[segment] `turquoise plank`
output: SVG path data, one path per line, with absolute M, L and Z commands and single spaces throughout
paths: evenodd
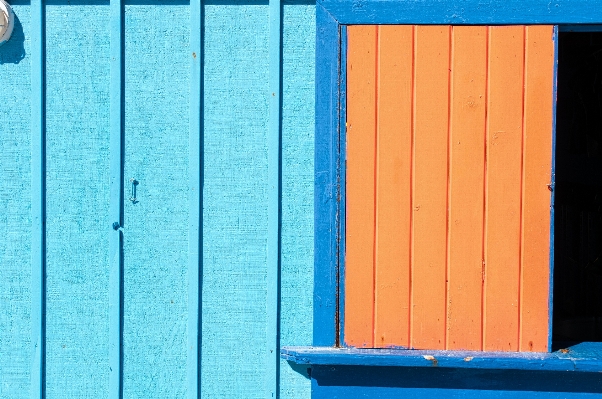
M 203 253 L 202 351 L 202 397 L 235 399 L 265 398 L 266 367 L 268 363 L 266 336 L 267 214 L 268 196 L 267 141 L 269 110 L 269 13 L 267 4 L 240 2 L 205 4 L 204 11 L 204 124 Z
M 314 129 L 315 41 L 315 5 L 293 4 L 285 4 L 283 10 L 283 66 L 282 145 L 282 234 L 281 345 L 312 345 L 313 298 L 313 249 L 314 245 L 313 224 Z M 309 398 L 311 394 L 311 384 L 307 374 L 307 367 L 296 367 L 281 359 L 281 371 L 280 394 L 281 399 L 294 399 Z
M 125 6 L 125 124 L 124 275 L 123 398 L 180 398 L 186 396 L 187 359 L 188 263 L 189 175 L 188 171 L 190 63 L 190 10 L 188 5 L 171 5 L 163 1 L 147 1 Z M 138 182 L 133 193 L 131 178 Z
M 46 398 L 63 398 L 106 397 L 108 393 L 108 235 L 110 227 L 109 218 L 109 123 L 110 41 L 108 5 L 74 5 L 46 5 L 46 72 L 47 236 L 46 393 Z
M 22 399 L 30 397 L 30 366 L 32 353 L 30 348 L 31 276 L 31 204 L 30 123 L 31 117 L 30 6 L 17 5 L 13 7 L 16 18 L 16 23 L 11 40 L 0 48 L 0 80 L 2 84 L 3 105 L 0 111 L 0 204 L 0 232 L 0 264 L 1 268 L 0 289 L 0 360 L 0 398 Z

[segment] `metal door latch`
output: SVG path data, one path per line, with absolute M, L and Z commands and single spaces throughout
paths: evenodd
M 139 183 L 135 178 L 131 178 L 130 181 L 132 185 L 131 188 L 131 195 L 129 199 L 133 204 L 137 203 L 138 202 L 136 196 L 136 190 L 137 186 Z

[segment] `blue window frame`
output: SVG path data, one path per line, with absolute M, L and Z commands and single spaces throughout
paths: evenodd
M 377 390 L 379 385 L 396 386 L 382 379 L 390 374 L 393 380 L 400 367 L 427 367 L 436 366 L 460 370 L 473 369 L 504 370 L 525 373 L 535 370 L 556 373 L 567 371 L 582 371 L 579 382 L 571 388 L 577 391 L 602 393 L 602 386 L 599 375 L 602 370 L 602 343 L 584 343 L 571 349 L 571 353 L 502 353 L 360 349 L 336 349 L 342 341 L 343 321 L 339 316 L 343 314 L 344 280 L 345 182 L 345 95 L 346 25 L 359 24 L 411 24 L 490 25 L 537 24 L 559 25 L 560 30 L 583 31 L 599 31 L 602 24 L 602 5 L 596 0 L 437 0 L 320 0 L 316 6 L 316 97 L 315 164 L 315 239 L 314 318 L 313 347 L 291 347 L 282 349 L 282 357 L 293 362 L 311 365 L 314 384 L 314 398 L 347 392 L 342 381 L 349 377 L 351 385 L 357 367 L 372 366 L 361 375 L 372 375 L 375 382 L 366 384 Z M 366 395 L 374 395 L 377 391 L 366 390 Z M 390 367 L 384 371 L 375 372 L 381 367 Z M 332 386 L 339 386 L 333 392 Z

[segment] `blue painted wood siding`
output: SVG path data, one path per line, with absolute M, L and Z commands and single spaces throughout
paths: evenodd
M 0 398 L 117 397 L 121 390 L 124 398 L 270 398 L 310 398 L 310 380 L 279 358 L 278 345 L 310 345 L 312 337 L 315 5 L 304 2 L 220 2 L 140 0 L 124 1 L 11 0 L 18 21 L 12 40 L 0 49 L 0 77 L 2 104 L 0 111 L 0 331 Z M 137 179 L 137 203 L 130 202 L 131 177 Z M 112 229 L 116 221 L 123 229 Z

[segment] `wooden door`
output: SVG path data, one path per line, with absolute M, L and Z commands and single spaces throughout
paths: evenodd
M 505 351 L 547 351 L 549 339 L 551 175 L 554 95 L 555 41 L 553 26 L 365 26 L 348 26 L 347 90 L 346 205 L 344 320 L 344 344 L 355 347 L 395 347 Z

